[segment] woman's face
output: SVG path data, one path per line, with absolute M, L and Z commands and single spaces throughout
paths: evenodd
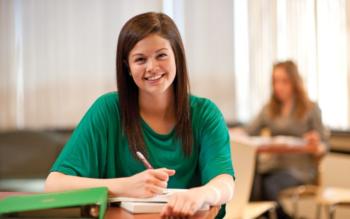
M 176 68 L 175 57 L 169 41 L 156 34 L 152 34 L 139 41 L 129 53 L 128 62 L 132 78 L 141 92 L 145 92 L 149 94 L 161 94 L 167 91 L 171 86 L 174 80 L 176 73 Z
M 274 70 L 273 75 L 273 88 L 275 96 L 280 100 L 280 101 L 285 102 L 291 99 L 293 95 L 293 91 L 292 84 L 289 77 L 284 68 L 280 67 L 278 67 Z

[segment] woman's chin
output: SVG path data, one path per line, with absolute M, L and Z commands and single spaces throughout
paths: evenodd
M 144 92 L 150 95 L 162 95 L 167 94 L 170 90 L 169 88 L 172 86 L 166 86 L 162 85 L 164 86 L 159 86 L 149 87 L 144 89 L 140 89 L 141 92 Z

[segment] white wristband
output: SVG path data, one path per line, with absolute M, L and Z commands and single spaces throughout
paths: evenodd
M 217 205 L 218 205 L 220 200 L 221 200 L 221 194 L 220 190 L 215 187 L 211 185 L 208 185 L 208 189 L 209 187 L 213 192 L 214 190 L 215 195 L 215 199 L 213 203 L 210 204 Z
M 234 192 L 234 187 L 230 186 L 226 181 L 219 180 L 221 181 L 217 181 L 223 184 L 227 188 L 229 192 L 228 195 L 229 193 L 228 199 L 227 201 L 231 200 L 233 198 Z

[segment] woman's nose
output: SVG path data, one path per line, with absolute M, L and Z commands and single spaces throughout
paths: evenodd
M 152 72 L 158 67 L 157 62 L 157 61 L 153 59 L 149 59 L 147 63 L 146 70 L 148 72 Z

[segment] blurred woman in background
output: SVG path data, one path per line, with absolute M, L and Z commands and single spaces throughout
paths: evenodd
M 300 153 L 278 154 L 259 154 L 258 161 L 257 176 L 254 185 L 252 198 L 255 200 L 277 200 L 280 191 L 289 187 L 310 183 L 314 181 L 317 173 L 317 169 L 315 165 L 315 156 L 318 156 L 326 152 L 325 144 L 321 143 L 326 141 L 325 129 L 322 123 L 320 110 L 317 104 L 310 100 L 303 85 L 302 79 L 296 65 L 293 61 L 277 62 L 273 67 L 272 74 L 272 94 L 270 100 L 262 109 L 258 115 L 246 128 L 249 135 L 259 135 L 262 129 L 266 128 L 272 136 L 282 135 L 299 137 L 303 138 L 307 143 L 304 147 L 300 149 Z M 279 218 L 290 218 L 279 206 L 277 213 Z

